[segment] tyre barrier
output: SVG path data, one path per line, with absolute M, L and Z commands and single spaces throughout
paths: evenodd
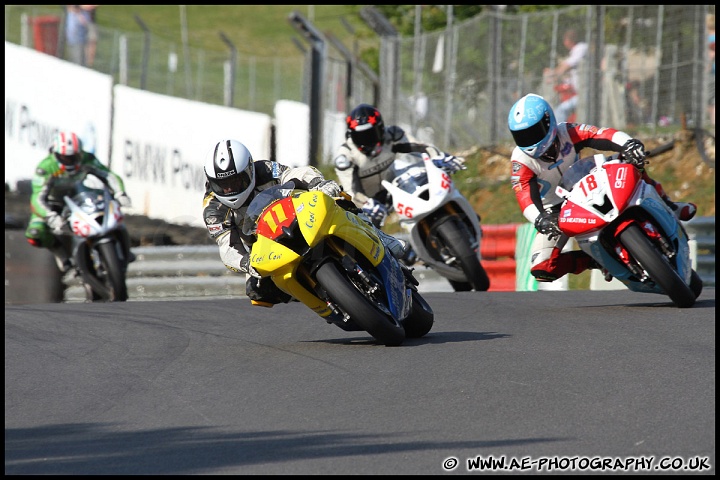
M 489 291 L 515 291 L 517 280 L 517 264 L 516 259 L 517 233 L 521 224 L 517 223 L 481 226 L 483 235 L 481 245 L 481 253 L 482 263 L 490 279 L 490 286 Z

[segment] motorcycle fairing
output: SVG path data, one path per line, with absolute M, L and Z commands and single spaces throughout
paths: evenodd
M 614 162 L 602 164 L 604 156 L 596 155 L 596 163 L 608 171 L 608 177 L 589 175 L 575 184 L 570 192 L 558 187 L 559 196 L 566 197 L 566 202 L 559 215 L 559 224 L 562 231 L 575 237 L 579 247 L 603 265 L 613 277 L 625 284 L 630 290 L 648 293 L 665 293 L 657 286 L 640 282 L 621 260 L 627 253 L 617 239 L 629 224 L 636 224 L 645 230 L 650 239 L 661 235 L 668 239 L 677 253 L 674 262 L 678 273 L 689 284 L 692 272 L 686 234 L 672 212 L 659 195 L 653 186 L 641 180 L 641 175 L 632 165 Z M 605 215 L 596 207 L 607 199 L 611 200 L 613 208 Z M 581 205 L 584 201 L 590 203 L 587 208 Z M 615 188 L 610 188 L 610 180 Z
M 388 301 L 389 313 L 399 320 L 406 318 L 411 306 L 411 291 L 405 288 L 404 275 L 398 261 L 390 255 L 385 255 L 384 247 L 373 228 L 354 214 L 339 207 L 332 198 L 320 192 L 310 191 L 287 197 L 268 206 L 258 220 L 257 239 L 253 245 L 250 263 L 263 276 L 270 276 L 279 288 L 302 302 L 321 317 L 328 317 L 333 313 L 328 304 L 298 281 L 299 267 L 305 255 L 313 255 L 310 251 L 297 252 L 278 242 L 292 234 L 292 228 L 295 224 L 310 248 L 333 248 L 339 256 L 362 254 L 380 272 Z M 352 252 L 345 252 L 345 244 L 352 246 Z M 336 237 L 343 242 L 333 242 L 332 237 Z M 305 282 L 312 283 L 311 278 L 305 278 Z
M 384 247 L 374 229 L 356 215 L 343 209 L 336 204 L 333 198 L 318 191 L 310 191 L 301 194 L 293 199 L 300 229 L 309 246 L 314 248 L 329 235 L 338 237 L 355 248 L 376 267 L 384 255 Z

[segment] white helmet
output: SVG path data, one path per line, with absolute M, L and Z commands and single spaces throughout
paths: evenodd
M 235 140 L 221 140 L 208 154 L 203 167 L 211 190 L 221 203 L 233 209 L 239 209 L 249 197 L 255 186 L 254 162 L 251 153 L 243 144 Z

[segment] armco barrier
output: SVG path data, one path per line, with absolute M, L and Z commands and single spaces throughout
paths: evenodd
M 697 217 L 684 224 L 688 233 L 691 252 L 694 268 L 697 272 L 702 280 L 704 286 L 715 286 L 715 217 L 706 216 L 704 217 Z
M 217 246 L 192 246 L 138 247 L 132 249 L 139 259 L 130 266 L 128 273 L 128 285 L 130 300 L 163 299 L 171 300 L 192 297 L 219 297 L 236 298 L 244 295 L 244 275 L 237 275 L 226 269 L 220 260 Z M 491 291 L 538 291 L 538 284 L 529 273 L 529 246 L 534 236 L 534 228 L 531 223 L 519 224 L 483 225 L 483 240 L 481 248 L 483 263 L 491 279 Z M 715 262 L 714 217 L 701 217 L 686 223 L 691 242 L 694 264 L 705 285 L 715 287 Z M 448 283 L 433 270 L 418 266 L 415 271 L 416 278 L 421 282 L 421 291 L 452 291 Z M 66 281 L 65 302 L 79 302 L 84 300 L 84 292 L 77 281 Z M 8 286 L 6 278 L 6 297 L 8 294 Z
M 217 246 L 210 245 L 200 246 L 178 246 L 134 247 L 133 251 L 137 257 L 136 261 L 130 264 L 127 275 L 127 282 L 129 301 L 158 300 L 175 300 L 207 298 L 224 298 L 233 299 L 245 296 L 245 275 L 230 272 L 221 262 Z M 414 271 L 415 277 L 420 281 L 420 292 L 439 292 L 452 291 L 450 284 L 432 269 L 419 266 Z M 65 287 L 63 300 L 68 303 L 85 303 L 86 294 L 78 278 L 66 278 L 64 280 Z M 6 281 L 6 297 L 8 292 Z M 27 303 L 40 303 L 31 301 Z

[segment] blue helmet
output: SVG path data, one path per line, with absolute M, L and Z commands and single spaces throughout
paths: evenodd
M 555 141 L 557 134 L 557 123 L 551 105 L 542 97 L 535 94 L 527 94 L 516 102 L 512 107 L 508 116 L 508 125 L 515 142 L 520 149 L 532 158 L 539 159 L 548 151 Z

